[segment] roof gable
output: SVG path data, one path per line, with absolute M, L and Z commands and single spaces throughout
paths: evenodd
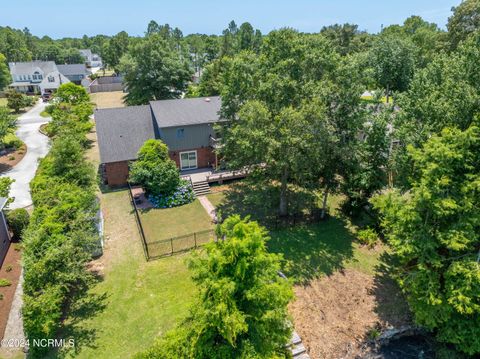
M 152 101 L 150 103 L 158 128 L 162 128 L 192 125 L 214 123 L 220 120 L 219 112 L 221 107 L 221 99 L 217 96 L 212 97 L 192 98 Z
M 146 140 L 155 138 L 155 132 L 152 113 L 149 105 L 142 106 L 131 106 L 123 108 L 101 109 L 95 111 L 95 117 L 101 163 L 106 163 L 137 159 L 138 151 Z

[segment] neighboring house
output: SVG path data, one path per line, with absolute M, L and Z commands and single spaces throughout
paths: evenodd
M 11 240 L 9 231 L 5 217 L 4 213 L 3 211 L 8 199 L 3 197 L 0 197 L 0 251 L 0 266 L 1 266 L 9 248 L 9 247 Z
M 219 97 L 197 98 L 152 101 L 147 105 L 108 109 L 95 110 L 95 118 L 101 162 L 103 166 L 103 174 L 107 184 L 111 186 L 119 186 L 127 184 L 129 169 L 129 162 L 137 159 L 137 152 L 147 139 L 160 139 L 168 146 L 170 158 L 175 161 L 180 170 L 190 170 L 198 168 L 216 167 L 218 163 L 214 150 L 216 146 L 214 124 L 220 121 L 219 112 L 221 105 L 221 101 Z
M 78 85 L 82 85 L 82 80 L 86 79 L 90 72 L 87 68 L 85 64 L 66 64 L 64 65 L 57 65 L 58 71 L 72 82 Z
M 52 61 L 32 61 L 30 62 L 13 62 L 9 63 L 10 72 L 12 77 L 12 82 L 9 86 L 17 91 L 28 94 L 38 94 L 53 93 L 61 84 L 71 82 L 67 77 L 60 73 L 56 64 Z
M 85 58 L 85 63 L 87 67 L 102 67 L 102 61 L 101 57 L 97 54 L 93 53 L 90 49 L 80 49 L 79 51 L 81 55 Z

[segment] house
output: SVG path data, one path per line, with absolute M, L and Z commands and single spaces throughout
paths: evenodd
M 5 217 L 5 215 L 3 211 L 8 199 L 0 196 L 0 218 L 1 216 L 0 223 L 0 266 L 1 266 L 6 255 L 11 241 L 10 234 Z
M 199 168 L 216 167 L 218 163 L 215 151 L 216 145 L 214 124 L 220 121 L 219 113 L 221 105 L 221 100 L 218 96 L 209 98 L 197 98 L 151 101 L 148 105 L 96 110 L 94 115 L 95 117 L 101 163 L 103 168 L 103 175 L 107 184 L 111 186 L 121 186 L 127 183 L 129 168 L 129 162 L 137 159 L 137 152 L 147 139 L 160 139 L 168 146 L 170 158 L 175 161 L 180 170 L 185 171 Z
M 29 62 L 13 62 L 9 63 L 10 72 L 12 77 L 12 83 L 8 86 L 16 90 L 16 91 L 28 94 L 48 94 L 54 92 L 61 84 L 70 82 L 70 80 L 59 71 L 57 65 L 52 61 L 33 61 Z
M 86 79 L 90 72 L 87 68 L 85 64 L 66 64 L 64 65 L 57 65 L 58 71 L 72 82 L 78 85 L 82 85 L 82 80 Z
M 88 68 L 95 67 L 102 67 L 103 65 L 101 57 L 97 54 L 93 53 L 90 49 L 80 49 L 79 51 L 81 55 L 85 58 L 85 63 Z

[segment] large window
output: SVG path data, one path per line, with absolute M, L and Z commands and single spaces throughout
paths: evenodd
M 190 151 L 188 152 L 181 152 L 180 155 L 180 160 L 181 168 L 182 170 L 195 169 L 197 168 L 197 151 Z

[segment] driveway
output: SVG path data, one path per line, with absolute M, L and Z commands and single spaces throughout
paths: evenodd
M 18 118 L 16 135 L 27 145 L 27 153 L 19 163 L 12 169 L 0 175 L 2 177 L 9 177 L 15 180 L 11 187 L 10 196 L 15 198 L 14 202 L 10 204 L 9 208 L 13 209 L 26 207 L 32 204 L 29 184 L 35 174 L 38 164 L 38 160 L 46 155 L 49 149 L 49 139 L 38 131 L 41 125 L 48 122 L 50 118 L 41 117 L 40 114 L 45 108 L 46 104 L 42 102 L 38 102 L 32 109 Z

